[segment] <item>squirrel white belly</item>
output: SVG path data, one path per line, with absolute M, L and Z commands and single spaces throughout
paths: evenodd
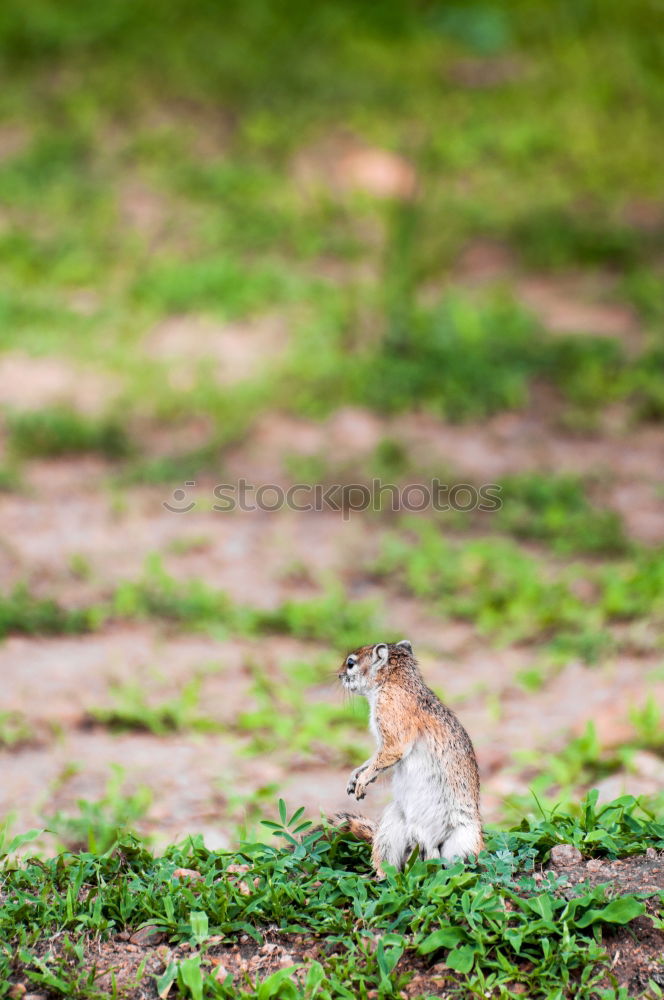
M 479 771 L 471 740 L 458 718 L 424 683 L 408 639 L 393 644 L 381 643 L 360 648 L 347 656 L 338 675 L 348 691 L 368 697 L 370 705 L 370 727 L 376 739 L 377 752 L 352 773 L 346 791 L 358 800 L 364 798 L 368 785 L 387 769 L 392 769 L 394 797 L 376 826 L 363 817 L 340 813 L 335 819 L 357 835 L 373 843 L 372 860 L 379 876 L 384 875 L 383 864 L 401 869 L 417 845 L 422 859 L 439 858 L 450 860 L 477 855 L 484 848 L 479 801 Z

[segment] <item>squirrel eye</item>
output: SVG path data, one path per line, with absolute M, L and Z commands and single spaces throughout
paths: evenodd
M 354 656 L 349 656 L 346 662 L 346 665 L 348 669 L 353 669 L 356 664 L 356 660 Z

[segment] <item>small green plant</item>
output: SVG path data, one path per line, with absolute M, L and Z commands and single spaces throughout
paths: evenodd
M 276 302 L 288 302 L 300 283 L 288 267 L 266 262 L 247 269 L 237 257 L 226 254 L 212 254 L 196 260 L 154 261 L 137 280 L 134 292 L 137 301 L 165 314 L 211 308 L 229 318 L 239 317 L 266 307 L 273 307 Z
M 330 585 L 322 595 L 306 600 L 287 600 L 272 611 L 254 611 L 250 618 L 256 631 L 284 633 L 303 639 L 313 639 L 330 643 L 337 649 L 353 648 L 366 642 L 368 635 L 376 634 L 379 629 L 376 604 L 366 600 L 350 600 L 340 586 Z
M 115 417 L 97 418 L 87 417 L 72 409 L 63 406 L 41 410 L 11 413 L 6 420 L 10 444 L 15 453 L 24 457 L 47 457 L 83 453 L 97 453 L 111 459 L 124 458 L 132 452 L 132 444 L 124 427 Z
M 317 759 L 343 766 L 354 764 L 361 754 L 367 714 L 363 700 L 342 705 L 334 702 L 326 689 L 323 700 L 316 700 L 316 692 L 321 690 L 321 671 L 316 666 L 303 662 L 285 663 L 277 676 L 256 665 L 252 666 L 253 682 L 251 693 L 256 708 L 237 716 L 237 732 L 251 736 L 248 751 L 253 754 L 280 753 L 296 758 Z
M 662 712 L 655 698 L 651 695 L 642 706 L 636 706 L 630 709 L 628 714 L 629 719 L 635 730 L 635 742 L 638 747 L 660 753 L 664 752 L 664 733 Z
M 301 809 L 289 810 L 282 798 L 266 828 L 276 837 L 272 843 L 244 842 L 237 851 L 207 851 L 200 836 L 192 836 L 155 858 L 134 835 L 112 833 L 99 839 L 108 849 L 43 859 L 8 860 L 3 867 L 3 906 L 0 912 L 0 973 L 9 984 L 18 968 L 24 980 L 85 997 L 85 941 L 148 925 L 169 935 L 172 947 L 184 941 L 191 953 L 172 960 L 157 976 L 157 988 L 163 995 L 175 986 L 189 1000 L 308 1000 L 337 997 L 347 1000 L 371 992 L 396 1000 L 424 961 L 437 964 L 437 989 L 484 996 L 488 990 L 507 996 L 519 982 L 533 1000 L 550 1000 L 564 989 L 582 1000 L 593 1000 L 612 960 L 598 942 L 601 929 L 626 925 L 645 914 L 644 900 L 634 895 L 609 895 L 605 886 L 577 885 L 573 894 L 566 892 L 563 878 L 534 882 L 533 873 L 558 843 L 574 844 L 587 856 L 616 858 L 664 847 L 664 825 L 646 806 L 628 795 L 599 808 L 596 791 L 571 809 L 558 808 L 524 820 L 511 830 L 487 831 L 487 846 L 476 864 L 425 862 L 414 856 L 401 873 L 389 869 L 384 881 L 369 880 L 369 846 L 333 828 L 314 828 Z M 211 958 L 220 935 L 225 946 L 238 941 L 258 949 L 276 931 L 308 937 L 315 956 L 303 970 L 297 961 L 261 980 L 232 974 L 218 979 Z M 198 873 L 195 882 L 173 876 L 182 868 Z M 39 831 L 33 831 L 21 840 L 28 843 Z
M 630 708 L 628 718 L 634 729 L 634 735 L 617 746 L 604 746 L 599 739 L 594 723 L 590 721 L 580 735 L 569 739 L 563 748 L 554 753 L 539 751 L 518 752 L 514 757 L 530 787 L 529 793 L 510 796 L 506 815 L 512 816 L 523 813 L 534 801 L 549 808 L 558 802 L 570 806 L 576 796 L 583 794 L 604 778 L 621 771 L 628 772 L 635 751 L 644 750 L 661 754 L 664 749 L 664 740 L 661 734 L 661 713 L 654 699 L 650 697 L 643 706 Z
M 207 731 L 218 729 L 218 723 L 201 713 L 200 700 L 201 681 L 196 678 L 185 684 L 178 696 L 155 703 L 146 690 L 137 683 L 129 683 L 111 688 L 111 706 L 92 707 L 89 711 L 89 716 L 95 722 L 115 730 L 146 730 L 160 736 L 170 732 Z
M 0 464 L 0 493 L 10 493 L 19 491 L 22 486 L 22 481 L 21 474 L 15 462 L 4 462 Z
M 0 748 L 4 747 L 10 749 L 32 742 L 35 738 L 35 734 L 28 720 L 23 713 L 17 712 L 6 711 L 0 713 Z
M 124 792 L 125 773 L 123 767 L 112 765 L 113 774 L 108 780 L 104 796 L 95 801 L 81 799 L 77 802 L 78 812 L 74 813 L 58 811 L 54 813 L 45 813 L 43 817 L 47 830 L 57 836 L 63 848 L 69 851 L 81 850 L 104 855 L 123 837 L 136 834 L 134 825 L 145 816 L 152 799 L 149 789 L 143 787 L 129 795 Z
M 377 629 L 376 604 L 368 601 L 350 601 L 340 586 L 330 586 L 320 595 L 307 600 L 287 600 L 273 610 L 262 610 L 234 604 L 226 594 L 197 579 L 178 580 L 168 573 L 158 555 L 147 558 L 145 574 L 137 582 L 127 581 L 118 587 L 112 600 L 112 610 L 118 617 L 137 618 L 156 618 L 191 627 L 250 635 L 269 633 L 289 634 L 302 639 L 313 639 L 333 643 L 336 648 L 356 646 L 365 641 L 367 634 Z
M 93 567 L 88 557 L 81 553 L 73 553 L 68 560 L 69 571 L 74 577 L 80 580 L 91 580 L 93 573 Z
M 608 628 L 612 623 L 642 619 L 659 622 L 664 615 L 663 583 L 664 563 L 661 550 L 637 550 L 632 558 L 603 565 L 571 564 L 563 569 L 547 563 L 509 540 L 489 537 L 459 541 L 448 539 L 434 523 L 410 520 L 407 531 L 386 534 L 375 569 L 378 574 L 417 597 L 427 599 L 439 614 L 472 621 L 480 630 L 508 641 L 538 640 L 547 641 L 550 654 L 559 661 L 576 655 L 592 665 L 615 651 L 617 641 Z M 581 595 L 589 590 L 594 595 L 591 603 Z
M 104 610 L 100 607 L 94 606 L 78 609 L 71 609 L 63 607 L 54 600 L 35 597 L 25 585 L 19 585 L 7 595 L 0 595 L 0 638 L 15 633 L 31 635 L 44 635 L 75 634 L 93 630 L 100 625 L 104 617 Z
M 576 631 L 596 616 L 576 596 L 565 579 L 547 578 L 547 573 L 538 560 L 507 540 L 487 538 L 458 543 L 448 540 L 433 523 L 412 522 L 410 536 L 398 534 L 386 536 L 376 571 L 418 597 L 429 599 L 440 614 L 474 621 L 480 630 L 512 641 L 545 637 L 561 629 Z
M 629 548 L 620 517 L 615 512 L 598 508 L 589 502 L 582 481 L 576 477 L 525 473 L 501 480 L 501 506 L 492 519 L 493 525 L 519 538 L 547 541 L 558 552 L 603 553 L 609 555 L 624 554 Z
M 167 573 L 159 556 L 155 555 L 148 558 L 144 575 L 136 582 L 125 582 L 118 587 L 113 598 L 113 609 L 116 616 L 133 618 L 152 617 L 200 628 L 205 625 L 226 627 L 234 621 L 235 611 L 229 598 L 222 592 L 214 589 L 200 580 L 179 581 Z

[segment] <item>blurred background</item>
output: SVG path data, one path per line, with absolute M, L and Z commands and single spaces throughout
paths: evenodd
M 53 844 L 104 846 L 123 822 L 163 842 L 201 831 L 212 848 L 254 833 L 279 796 L 314 815 L 345 806 L 346 773 L 370 753 L 365 704 L 344 702 L 334 676 L 344 652 L 365 642 L 411 638 L 427 679 L 458 713 L 474 739 L 482 768 L 485 818 L 503 823 L 596 786 L 604 799 L 624 792 L 658 795 L 664 784 L 662 619 L 664 615 L 664 215 L 662 157 L 664 36 L 656 0 L 576 0 L 319 2 L 156 0 L 5 0 L 0 11 L 0 397 L 1 409 L 0 816 L 15 831 L 46 825 Z M 427 483 L 435 476 L 443 483 L 500 486 L 499 510 L 397 512 L 378 502 L 365 511 L 214 510 L 216 485 Z M 374 814 L 389 791 L 375 785 L 365 809 Z

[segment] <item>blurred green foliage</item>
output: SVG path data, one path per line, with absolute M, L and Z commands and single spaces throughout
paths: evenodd
M 498 5 L 382 1 L 361 9 L 346 0 L 310 5 L 265 0 L 219 5 L 176 0 L 165 10 L 153 0 L 111 0 L 100 8 L 77 1 L 7 0 L 0 17 L 0 59 L 5 70 L 0 113 L 8 150 L 0 162 L 0 195 L 11 207 L 0 240 L 3 274 L 0 314 L 0 345 L 99 360 L 123 373 L 128 411 L 208 413 L 221 427 L 236 406 L 223 407 L 221 387 L 175 391 L 140 341 L 157 320 L 174 312 L 210 312 L 232 319 L 279 307 L 293 317 L 293 355 L 262 389 L 261 402 L 321 413 L 350 398 L 386 412 L 429 405 L 454 420 L 524 405 L 533 377 L 550 377 L 576 405 L 597 410 L 611 397 L 629 400 L 639 417 L 661 419 L 661 311 L 658 294 L 664 225 L 655 208 L 661 189 L 659 130 L 664 91 L 656 5 L 650 0 L 621 5 L 617 0 Z M 458 293 L 423 309 L 456 278 L 459 255 L 478 237 L 509 249 L 524 268 L 622 272 L 610 299 L 632 302 L 649 324 L 644 356 L 624 358 L 615 345 L 575 337 L 566 345 L 551 344 L 503 294 L 484 305 Z M 300 183 L 296 156 L 309 151 L 313 165 L 325 159 L 326 144 L 351 133 L 368 144 L 408 156 L 419 177 L 417 198 L 401 205 L 360 192 L 339 197 L 321 176 L 313 186 Z M 346 269 L 339 281 L 328 266 L 332 260 Z

